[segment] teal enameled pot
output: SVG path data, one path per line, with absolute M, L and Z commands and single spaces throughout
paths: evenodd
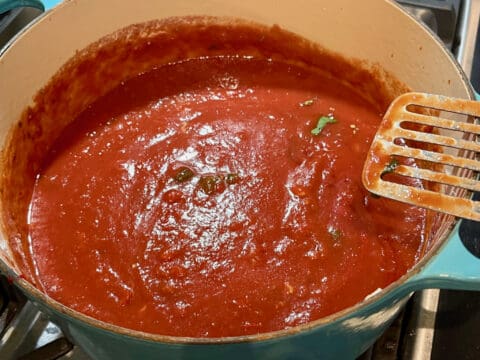
M 202 1 L 188 0 L 167 1 L 159 0 L 70 0 L 48 11 L 0 51 L 0 141 L 4 144 L 8 134 L 26 107 L 32 104 L 34 96 L 61 66 L 79 50 L 109 33 L 134 23 L 173 16 L 196 15 L 226 16 L 246 19 L 267 25 L 279 24 L 284 28 L 319 43 L 329 49 L 350 58 L 360 59 L 373 66 L 380 65 L 414 90 L 473 99 L 474 93 L 462 70 L 436 37 L 390 0 L 338 1 L 307 0 L 287 1 L 263 0 L 206 0 Z M 466 248 L 459 237 L 459 221 L 446 215 L 435 234 L 435 241 L 423 258 L 400 279 L 386 288 L 373 293 L 363 301 L 343 311 L 313 322 L 286 330 L 249 336 L 208 339 L 186 338 L 155 335 L 133 331 L 101 322 L 78 313 L 49 298 L 21 276 L 19 265 L 12 255 L 5 231 L 8 214 L 2 213 L 2 231 L 0 235 L 1 269 L 35 304 L 59 323 L 69 337 L 94 359 L 210 359 L 214 358 L 243 359 L 353 359 L 364 351 L 378 338 L 399 312 L 413 291 L 429 288 L 480 290 L 480 259 Z

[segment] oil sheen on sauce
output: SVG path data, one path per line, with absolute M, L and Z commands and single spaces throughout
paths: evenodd
M 266 59 L 222 56 L 201 58 L 168 64 L 125 82 L 87 108 L 63 133 L 48 154 L 36 181 L 29 213 L 29 239 L 38 276 L 46 293 L 64 304 L 93 317 L 125 327 L 159 334 L 199 337 L 218 337 L 260 333 L 292 327 L 333 313 L 361 301 L 367 295 L 399 278 L 415 261 L 425 230 L 425 210 L 370 195 L 361 185 L 361 172 L 368 147 L 381 119 L 377 109 L 349 87 L 315 69 Z M 321 116 L 332 120 L 317 128 Z

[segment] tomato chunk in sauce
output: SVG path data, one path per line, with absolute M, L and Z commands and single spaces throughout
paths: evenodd
M 165 65 L 125 82 L 87 108 L 62 134 L 47 156 L 36 181 L 29 213 L 29 235 L 33 258 L 42 287 L 51 297 L 87 315 L 128 328 L 166 335 L 201 337 L 237 336 L 285 329 L 329 315 L 363 300 L 367 295 L 399 278 L 413 265 L 424 240 L 426 211 L 370 195 L 361 185 L 361 172 L 366 153 L 381 118 L 380 111 L 348 86 L 314 68 L 274 60 L 233 56 L 197 58 Z

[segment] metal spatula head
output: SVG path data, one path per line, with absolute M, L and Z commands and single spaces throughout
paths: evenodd
M 480 191 L 480 183 L 477 179 L 476 172 L 480 171 L 480 161 L 477 161 L 477 155 L 480 151 L 480 145 L 477 141 L 477 135 L 480 135 L 480 125 L 475 124 L 476 117 L 480 117 L 480 102 L 450 98 L 442 96 L 420 93 L 407 93 L 395 99 L 390 106 L 373 140 L 364 166 L 362 178 L 365 187 L 374 194 L 464 218 L 480 221 L 480 201 L 470 200 L 472 192 Z

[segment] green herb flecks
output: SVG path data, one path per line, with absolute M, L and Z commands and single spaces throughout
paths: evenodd
M 338 229 L 331 227 L 329 227 L 328 230 L 328 232 L 334 241 L 334 242 L 338 242 L 342 237 L 343 236 L 342 232 Z
M 190 180 L 194 175 L 194 173 L 190 168 L 186 167 L 181 167 L 179 168 L 178 168 L 174 176 L 174 179 L 179 182 L 184 182 Z
M 391 173 L 397 168 L 399 164 L 398 160 L 394 157 L 392 156 L 389 163 L 385 165 L 385 166 L 381 174 L 381 176 L 385 175 L 386 174 Z
M 222 182 L 222 177 L 215 175 L 210 175 L 206 176 L 202 176 L 199 181 L 199 185 L 201 189 L 205 194 L 210 195 L 218 191 L 220 186 Z
M 337 122 L 337 120 L 332 116 L 321 116 L 318 120 L 315 128 L 311 130 L 311 134 L 316 136 L 320 134 L 325 126 L 328 124 L 332 124 Z
M 300 103 L 299 104 L 300 107 L 305 107 L 313 105 L 314 101 L 314 99 L 309 99 Z
M 226 183 L 229 184 L 229 185 L 238 183 L 240 179 L 239 175 L 235 173 L 228 173 L 225 178 Z

